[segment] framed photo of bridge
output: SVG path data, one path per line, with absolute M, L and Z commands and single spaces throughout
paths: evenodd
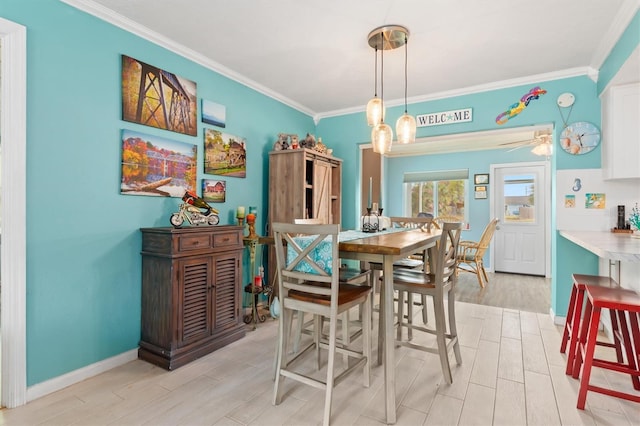
M 197 159 L 197 145 L 172 140 L 165 138 L 124 129 L 122 135 L 121 176 L 120 194 L 173 197 L 182 197 L 187 190 L 196 191 Z
M 194 136 L 197 136 L 197 87 L 196 83 L 155 66 L 148 64 L 122 54 L 122 120 Z
M 204 128 L 204 173 L 209 174 L 245 178 L 246 176 L 246 142 L 244 138 L 232 135 L 214 129 Z

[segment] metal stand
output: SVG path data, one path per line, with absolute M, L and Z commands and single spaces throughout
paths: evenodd
M 266 322 L 266 315 L 260 315 L 258 310 L 259 304 L 259 294 L 266 294 L 270 293 L 270 287 L 265 287 L 264 283 L 259 287 L 255 287 L 255 268 L 256 250 L 258 243 L 258 237 L 249 237 L 244 237 L 243 240 L 244 245 L 249 249 L 250 261 L 250 276 L 251 282 L 244 287 L 244 291 L 251 294 L 251 313 L 244 316 L 244 321 L 247 325 L 253 323 L 253 330 L 257 329 L 257 322 Z

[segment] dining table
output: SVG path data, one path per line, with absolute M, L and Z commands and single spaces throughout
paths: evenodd
M 398 232 L 387 232 L 383 231 L 345 239 L 339 242 L 339 254 L 341 259 L 351 259 L 360 261 L 381 263 L 383 267 L 382 285 L 380 292 L 380 326 L 381 334 L 377 337 L 383 339 L 382 361 L 384 365 L 385 401 L 386 424 L 396 424 L 395 362 L 394 304 L 393 265 L 394 261 L 425 250 L 434 250 L 441 235 L 441 230 L 433 228 L 429 229 L 402 230 Z M 429 255 L 428 260 L 434 259 L 435 255 Z

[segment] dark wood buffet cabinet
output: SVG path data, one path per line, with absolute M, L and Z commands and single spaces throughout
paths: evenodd
M 225 226 L 142 228 L 142 289 L 141 338 L 138 354 L 140 358 L 167 369 L 172 370 L 243 337 L 246 329 L 242 320 L 242 295 L 241 290 L 243 243 L 241 226 Z

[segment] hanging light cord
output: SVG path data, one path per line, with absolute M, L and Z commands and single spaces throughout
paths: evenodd
M 383 44 L 381 52 L 381 101 L 384 109 L 384 55 L 384 39 L 382 42 Z M 380 123 L 382 124 L 384 121 L 384 113 L 380 115 Z
M 375 51 L 375 60 L 374 65 L 375 63 L 374 74 L 374 97 L 377 97 L 377 50 L 378 52 L 377 45 L 376 44 Z
M 407 70 L 408 68 L 407 49 L 408 39 L 405 32 L 405 84 L 405 91 L 404 95 L 405 105 L 405 114 L 407 114 L 407 90 L 408 74 Z

